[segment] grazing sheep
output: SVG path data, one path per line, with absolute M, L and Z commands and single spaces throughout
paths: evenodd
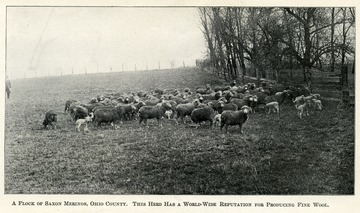
M 248 95 L 249 94 L 235 92 L 232 98 L 236 98 L 243 99 L 244 97 Z
M 232 86 L 228 86 L 230 85 L 226 86 L 215 86 L 214 88 L 214 92 L 223 91 L 230 90 Z
M 212 92 L 210 84 L 207 84 L 205 88 L 199 88 L 201 87 L 196 88 L 196 93 L 203 94 L 210 94 Z
M 148 106 L 154 106 L 161 102 L 162 102 L 163 98 L 154 98 L 156 97 L 152 98 L 148 100 L 145 101 L 145 104 Z
M 200 103 L 198 99 L 195 99 L 192 103 L 182 104 L 178 104 L 175 109 L 177 114 L 177 116 L 176 121 L 179 117 L 185 123 L 184 117 L 185 118 L 186 116 L 190 116 L 192 112 L 195 108 L 199 106 Z
M 135 118 L 132 116 L 136 113 L 137 109 L 135 105 L 134 104 L 130 104 L 122 105 L 124 104 L 119 104 L 118 106 L 117 104 L 117 109 L 120 110 L 120 118 L 122 121 L 127 120 L 129 120 Z
M 299 86 L 291 86 L 288 90 L 289 95 L 291 100 L 293 100 L 297 97 L 302 95 L 305 96 L 309 96 L 310 94 L 310 93 L 309 89 L 301 85 L 297 85 Z
M 247 85 L 248 89 L 253 90 L 256 88 L 256 84 L 254 83 L 248 83 Z
M 77 100 L 68 100 L 68 102 L 67 100 L 65 104 L 65 108 L 64 112 L 67 113 L 69 112 L 70 105 L 73 103 L 77 102 Z
M 144 91 L 139 91 L 137 94 L 137 96 L 141 97 L 139 98 L 143 98 L 149 95 L 148 94 L 148 93 Z
M 52 110 L 50 110 L 45 113 L 45 118 L 43 122 L 44 128 L 47 128 L 48 126 L 49 125 L 53 127 L 53 129 L 56 129 L 57 118 L 57 114 Z
M 210 127 L 213 127 L 213 123 L 215 115 L 215 111 L 214 110 L 211 103 L 208 103 L 210 104 L 206 106 L 201 108 L 194 109 L 191 114 L 191 118 L 194 123 L 198 124 L 197 128 L 199 127 L 201 122 L 211 121 L 210 122 Z
M 120 109 L 117 107 L 102 107 L 104 108 L 100 108 L 95 111 L 94 112 L 93 121 L 97 128 L 103 123 L 110 123 L 116 130 L 116 126 L 114 126 L 115 123 L 121 119 L 121 109 Z
M 286 86 L 279 84 L 275 84 L 277 85 L 273 85 L 270 89 L 269 87 L 270 94 L 271 96 L 276 94 L 278 92 L 284 92 L 282 91 L 286 90 L 290 88 L 287 86 Z
M 89 103 L 90 104 L 97 103 L 98 102 L 97 98 L 92 98 Z
M 285 100 L 285 99 L 290 98 L 290 96 L 287 90 L 285 90 L 281 92 L 278 92 L 274 95 L 266 97 L 265 100 L 266 104 L 271 102 L 275 101 L 279 103 L 279 107 Z
M 76 102 L 72 102 L 69 107 L 67 111 L 71 116 L 72 116 L 74 112 L 74 108 L 78 105 L 80 104 Z
M 231 92 L 236 93 L 234 92 L 239 93 L 246 93 L 244 92 L 248 91 L 248 86 L 246 85 L 244 86 L 235 86 L 230 89 Z
M 147 119 L 151 119 L 156 118 L 159 126 L 163 126 L 160 123 L 161 118 L 163 117 L 166 111 L 171 109 L 171 104 L 167 101 L 163 101 L 165 102 L 160 103 L 155 106 L 144 106 L 140 108 L 139 113 L 139 124 L 140 126 L 143 121 L 147 127 Z
M 159 88 L 156 88 L 154 91 L 155 94 L 163 95 L 164 94 L 164 90 Z
M 221 105 L 220 106 L 218 110 L 217 109 L 218 113 L 222 114 L 221 113 L 226 110 L 234 111 L 238 110 L 238 106 L 236 104 L 232 103 L 229 103 Z
M 104 100 L 105 98 L 105 96 L 103 95 L 98 95 L 97 98 L 98 102 L 100 102 Z
M 266 108 L 268 109 L 268 113 L 269 115 L 272 110 L 274 113 L 278 113 L 278 115 L 280 111 L 279 107 L 279 103 L 275 101 L 273 102 L 271 102 L 266 104 Z
M 72 116 L 74 121 L 76 121 L 78 119 L 82 119 L 86 117 L 86 115 L 87 117 L 89 112 L 88 109 L 82 106 L 78 105 L 76 106 L 74 107 L 76 108 L 74 108 Z
M 240 109 L 244 106 L 246 105 L 247 106 L 251 107 L 252 109 L 255 108 L 255 107 L 257 103 L 257 96 L 247 95 L 249 96 L 247 96 L 242 99 L 235 98 L 231 99 L 230 103 L 232 103 L 236 105 L 237 105 L 238 109 Z
M 209 106 L 210 103 L 212 107 L 215 111 L 219 111 L 224 105 L 224 101 L 216 100 L 206 100 L 208 101 L 204 101 L 203 104 L 205 106 Z M 200 106 L 201 105 L 197 106 L 200 107 Z
M 186 87 L 185 89 L 184 87 L 184 92 L 186 93 L 190 93 L 191 92 L 190 88 Z
M 225 125 L 225 129 L 227 133 L 228 131 L 228 126 L 238 125 L 240 129 L 240 132 L 243 133 L 242 129 L 242 125 L 245 123 L 248 118 L 248 113 L 250 112 L 250 108 L 249 107 L 245 107 L 241 110 L 235 111 L 223 111 L 221 115 L 221 124 L 220 129 L 222 132 L 222 129 Z
M 265 105 L 266 103 L 266 99 L 268 96 L 268 94 L 264 92 L 257 92 L 252 94 L 254 95 L 252 96 L 256 96 L 257 98 L 257 103 L 258 107 L 260 105 Z
M 89 104 L 80 104 L 80 106 L 84 107 L 89 111 L 87 112 L 92 112 L 94 108 L 99 107 L 101 107 L 106 106 L 102 103 L 98 102 L 97 103 Z
M 229 102 L 234 95 L 231 91 L 226 91 L 228 92 L 223 92 L 223 97 L 226 99 L 227 103 Z
M 91 111 L 90 115 L 92 116 L 88 116 L 83 119 L 80 119 L 76 120 L 75 125 L 75 131 L 80 132 L 80 127 L 84 124 L 85 124 L 84 131 L 84 132 L 88 131 L 87 123 L 92 121 L 92 119 L 94 115 Z

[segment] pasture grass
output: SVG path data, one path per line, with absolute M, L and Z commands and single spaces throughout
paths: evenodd
M 163 121 L 163 128 L 158 127 L 155 120 L 149 120 L 150 128 L 140 127 L 137 121 L 126 121 L 117 131 L 106 126 L 100 129 L 89 126 L 90 132 L 85 134 L 75 132 L 75 125 L 68 115 L 63 113 L 65 101 L 71 99 L 86 102 L 97 95 L 115 92 L 125 92 L 154 89 L 158 87 L 172 89 L 189 87 L 194 91 L 197 86 L 222 83 L 221 81 L 196 69 L 168 70 L 148 72 L 133 72 L 22 79 L 13 81 L 12 97 L 6 101 L 5 118 L 5 194 L 202 194 L 271 195 L 329 195 L 354 194 L 354 109 L 336 109 L 337 102 L 323 100 L 324 110 L 312 112 L 310 117 L 298 118 L 294 107 L 288 104 L 282 105 L 280 115 L 271 114 L 267 115 L 263 110 L 251 115 L 243 127 L 244 134 L 240 134 L 237 126 L 229 127 L 229 133 L 221 132 L 219 126 L 211 130 L 207 124 L 195 130 L 190 123 L 177 125 L 168 119 Z M 58 112 L 58 129 L 44 130 L 41 124 L 46 111 L 51 109 Z

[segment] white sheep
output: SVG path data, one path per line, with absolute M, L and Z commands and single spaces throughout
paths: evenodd
M 280 111 L 279 107 L 279 103 L 275 101 L 271 102 L 266 104 L 266 108 L 268 108 L 268 114 L 273 111 L 274 113 L 278 113 L 278 115 Z
M 322 102 L 320 100 L 314 99 L 313 99 L 311 103 L 314 108 L 320 110 L 322 110 Z
M 173 113 L 174 112 L 170 109 L 171 110 L 166 110 L 164 116 L 166 119 L 170 119 Z
M 92 116 L 86 116 L 85 118 L 76 120 L 75 125 L 75 131 L 80 132 L 80 127 L 84 124 L 85 124 L 84 131 L 84 132 L 88 132 L 89 131 L 88 128 L 87 123 L 92 121 L 93 115 L 95 114 L 91 113 L 89 114 Z
M 310 102 L 304 102 L 306 103 L 298 104 L 298 102 L 295 106 L 298 112 L 298 114 L 301 120 L 302 116 L 302 115 L 307 116 L 309 116 L 309 112 Z
M 217 114 L 214 118 L 214 126 L 220 126 L 221 122 L 221 114 Z

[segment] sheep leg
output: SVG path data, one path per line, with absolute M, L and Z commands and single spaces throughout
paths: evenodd
M 89 132 L 89 130 L 87 124 L 88 123 L 85 123 L 84 132 L 85 134 L 85 132 Z
M 158 126 L 162 127 L 162 125 L 160 121 L 162 119 L 157 118 Z
M 243 134 L 242 128 L 242 124 L 239 124 L 240 133 Z
M 149 127 L 147 123 L 147 119 L 144 118 L 144 124 L 145 124 L 148 129 Z

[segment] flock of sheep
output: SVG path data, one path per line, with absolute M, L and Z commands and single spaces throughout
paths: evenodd
M 321 110 L 322 106 L 319 94 L 310 94 L 307 88 L 300 86 L 294 86 L 272 85 L 268 82 L 263 82 L 257 87 L 253 82 L 242 86 L 237 86 L 235 80 L 228 85 L 211 87 L 208 83 L 205 87 L 199 87 L 193 92 L 188 88 L 181 90 L 156 89 L 148 92 L 142 91 L 135 93 L 126 94 L 121 92 L 107 95 L 99 95 L 95 98 L 90 99 L 88 103 L 80 103 L 75 100 L 68 100 L 65 104 L 65 113 L 70 114 L 75 124 L 75 130 L 80 131 L 81 126 L 84 125 L 84 132 L 89 131 L 87 124 L 91 121 L 97 128 L 104 124 L 109 124 L 116 129 L 118 125 L 116 124 L 134 120 L 138 120 L 140 127 L 143 123 L 147 126 L 147 119 L 156 119 L 159 126 L 162 126 L 161 122 L 164 118 L 173 120 L 179 125 L 178 121 L 186 122 L 186 117 L 190 117 L 197 127 L 203 123 L 210 122 L 210 127 L 220 126 L 221 132 L 224 126 L 227 133 L 229 126 L 238 125 L 241 131 L 242 125 L 246 122 L 249 113 L 254 113 L 261 108 L 266 109 L 268 114 L 272 112 L 280 114 L 280 106 L 285 102 L 294 103 L 300 118 L 309 115 L 309 110 L 314 109 Z M 51 126 L 56 129 L 57 115 L 54 111 L 50 110 L 45 115 L 45 119 L 43 123 L 45 127 Z

